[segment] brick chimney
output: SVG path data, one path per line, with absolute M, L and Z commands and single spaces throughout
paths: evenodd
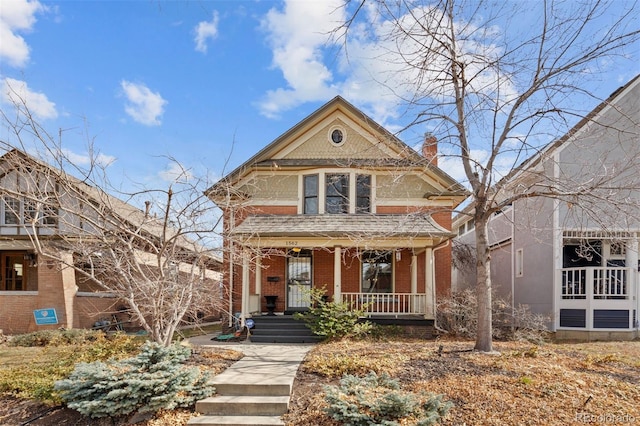
M 424 137 L 424 141 L 422 147 L 422 156 L 426 159 L 432 164 L 437 166 L 438 162 L 437 158 L 438 150 L 438 143 L 437 139 L 433 134 L 429 133 L 425 133 Z

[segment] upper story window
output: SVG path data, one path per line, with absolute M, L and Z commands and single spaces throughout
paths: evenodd
M 371 213 L 371 175 L 357 175 L 356 180 L 356 213 Z
M 349 213 L 349 175 L 343 174 L 326 174 L 326 185 L 325 212 L 329 214 L 342 214 Z
M 318 214 L 318 200 L 319 196 L 318 191 L 318 175 L 306 175 L 303 180 L 304 202 L 304 214 Z
M 4 225 L 16 225 L 20 224 L 20 216 L 21 218 L 20 210 L 20 202 L 17 198 L 11 197 L 4 197 L 2 205 L 3 211 L 2 217 Z
M 49 226 L 57 226 L 59 213 L 58 208 L 52 205 L 42 203 L 38 203 L 32 200 L 14 198 L 16 197 L 5 196 L 2 200 L 0 220 L 0 225 L 29 225 L 35 219 L 38 224 Z
M 304 175 L 302 181 L 302 213 L 307 214 L 345 214 L 354 213 L 359 214 L 370 213 L 372 209 L 372 175 L 349 173 L 321 173 L 320 174 Z

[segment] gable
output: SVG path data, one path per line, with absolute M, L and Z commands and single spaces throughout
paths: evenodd
M 410 170 L 421 175 L 423 181 L 416 189 L 416 193 L 439 192 L 447 196 L 461 199 L 466 196 L 466 190 L 456 181 L 374 121 L 340 97 L 336 97 L 290 129 L 210 188 L 206 192 L 211 199 L 226 204 L 228 196 L 250 197 L 258 192 L 264 194 L 263 190 L 256 191 L 258 186 L 266 190 L 280 188 L 278 192 L 287 199 L 293 199 L 292 176 L 317 170 L 340 169 L 390 171 Z M 282 178 L 277 178 L 278 182 L 255 182 L 260 179 L 285 173 L 288 177 L 286 190 Z M 339 141 L 333 138 L 335 131 L 339 132 Z
M 309 130 L 294 141 L 274 157 L 274 159 L 368 159 L 397 158 L 399 154 L 391 149 L 388 144 L 384 143 L 382 135 L 374 135 L 357 123 L 336 112 L 330 117 Z M 332 141 L 332 134 L 335 130 L 341 132 L 343 139 L 339 145 Z

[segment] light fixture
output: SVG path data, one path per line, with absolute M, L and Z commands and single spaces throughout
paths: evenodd
M 296 253 L 297 253 L 301 252 L 301 248 L 297 247 L 292 248 L 292 251 Z

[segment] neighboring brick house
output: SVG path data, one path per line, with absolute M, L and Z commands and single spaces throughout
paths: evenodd
M 231 312 L 246 318 L 253 314 L 266 313 L 270 307 L 277 313 L 289 313 L 306 309 L 310 304 L 305 290 L 312 288 L 325 289 L 327 297 L 358 307 L 367 302 L 368 315 L 395 318 L 415 317 L 434 321 L 436 298 L 448 294 L 451 286 L 450 265 L 451 212 L 467 195 L 466 189 L 437 167 L 437 143 L 433 137 L 426 137 L 422 156 L 342 98 L 337 96 L 272 142 L 209 189 L 207 194 L 223 210 L 225 238 L 224 283 Z
M 514 306 L 528 305 L 532 312 L 548 316 L 550 328 L 558 338 L 591 340 L 604 339 L 631 339 L 640 337 L 638 314 L 640 310 L 640 265 L 638 251 L 640 239 L 640 74 L 616 91 L 570 130 L 567 134 L 551 143 L 500 183 L 508 190 L 517 191 L 521 188 L 535 188 L 534 184 L 557 189 L 557 194 L 577 192 L 582 187 L 587 194 L 570 199 L 541 197 L 520 199 L 493 217 L 487 228 L 490 240 L 492 284 L 496 295 L 511 301 Z M 468 205 L 465 213 L 454 218 L 454 228 L 459 235 L 455 243 L 475 245 L 475 227 L 472 218 L 473 205 Z M 475 287 L 475 271 L 454 270 L 454 290 Z
M 91 328 L 96 321 L 104 319 L 112 320 L 114 313 L 120 321 L 129 317 L 121 312 L 128 306 L 112 294 L 99 289 L 94 282 L 80 274 L 70 265 L 77 265 L 75 254 L 77 247 L 68 241 L 80 239 L 79 232 L 87 231 L 82 236 L 91 238 L 91 221 L 73 216 L 73 209 L 89 205 L 120 216 L 133 224 L 146 223 L 144 230 L 150 233 L 156 232 L 144 212 L 120 200 L 81 182 L 18 150 L 11 150 L 0 157 L 0 331 L 6 334 L 16 334 L 45 329 L 66 328 Z M 220 260 L 212 259 L 202 277 L 216 283 L 220 282 Z M 45 244 L 48 250 L 55 250 L 55 256 L 48 258 L 39 254 L 35 244 Z M 62 190 L 59 182 L 62 176 L 65 181 L 63 186 L 68 189 Z M 51 320 L 53 311 L 56 315 L 56 321 Z

